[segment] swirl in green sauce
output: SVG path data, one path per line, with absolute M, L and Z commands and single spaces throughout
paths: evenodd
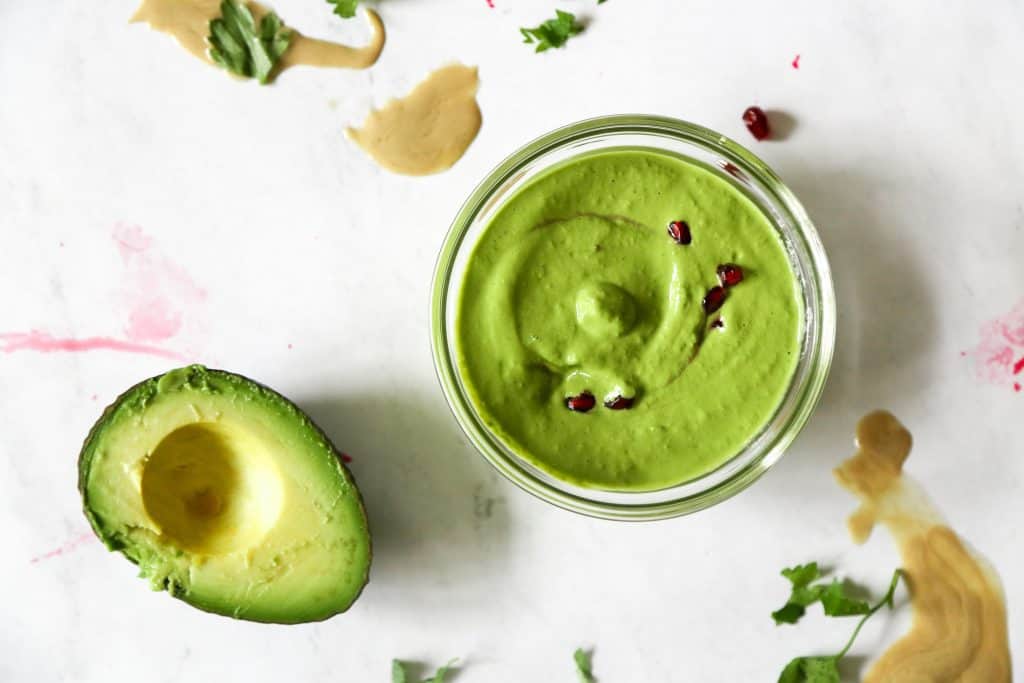
M 485 422 L 514 452 L 552 475 L 581 486 L 614 490 L 655 490 L 688 481 L 714 470 L 739 452 L 771 418 L 789 386 L 799 356 L 802 312 L 798 284 L 779 236 L 765 215 L 742 193 L 716 174 L 680 157 L 647 149 L 625 148 L 577 156 L 538 175 L 504 203 L 482 234 L 468 262 L 457 311 L 456 330 L 457 360 L 473 404 Z M 716 267 L 727 262 L 743 266 L 745 281 L 730 289 L 724 307 L 708 317 L 702 307 L 703 296 L 717 282 Z M 566 410 L 564 398 L 586 390 L 598 397 L 598 406 L 584 415 Z M 694 237 L 691 246 L 677 245 L 666 233 L 666 225 L 677 218 L 689 222 Z M 612 411 L 600 404 L 613 395 L 636 396 L 632 409 Z M 710 326 L 719 317 L 724 327 Z

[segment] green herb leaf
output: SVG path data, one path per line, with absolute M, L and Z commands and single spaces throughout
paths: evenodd
M 782 570 L 781 575 L 790 581 L 792 585 L 791 594 L 786 604 L 781 608 L 772 613 L 772 617 L 777 625 L 785 623 L 792 624 L 796 623 L 806 614 L 806 607 L 820 600 L 825 590 L 825 586 L 810 586 L 811 582 L 821 577 L 821 573 L 816 561 L 805 565 L 800 565 Z
M 262 84 L 268 83 L 274 68 L 290 44 L 293 36 L 273 11 L 263 16 L 258 26 L 248 6 L 238 0 L 222 0 L 220 7 L 221 16 L 209 21 L 210 58 L 217 64 L 229 71 L 243 77 L 255 78 Z
M 592 672 L 591 659 L 591 655 L 579 648 L 574 651 L 573 657 L 575 662 L 580 683 L 596 683 L 595 679 Z
M 840 679 L 838 668 L 838 663 L 849 651 L 866 621 L 883 607 L 892 608 L 895 591 L 900 579 L 904 575 L 901 569 L 894 570 L 887 592 L 879 602 L 862 612 L 849 612 L 849 614 L 863 614 L 847 643 L 839 653 L 833 656 L 798 657 L 790 661 L 780 674 L 779 683 L 839 683 Z M 839 597 L 829 599 L 834 601 L 831 609 L 843 611 L 860 608 L 861 601 L 852 600 L 846 596 L 844 587 L 837 581 L 833 581 L 829 586 L 818 586 L 823 588 L 823 594 L 835 594 Z M 829 616 L 847 616 L 847 613 L 836 613 Z M 829 614 L 830 607 L 826 607 L 826 614 Z M 792 579 L 784 570 L 783 574 Z M 808 588 L 805 582 L 802 588 Z M 794 587 L 799 582 L 794 581 Z
M 334 6 L 334 13 L 343 18 L 351 18 L 355 16 L 359 1 L 360 0 L 327 0 L 328 3 Z
M 836 617 L 860 615 L 867 614 L 871 607 L 867 602 L 850 596 L 844 583 L 836 579 L 828 584 L 810 584 L 822 576 L 817 563 L 811 563 L 781 570 L 782 575 L 792 583 L 791 595 L 785 605 L 771 614 L 776 624 L 795 624 L 806 614 L 806 607 L 820 601 L 826 615 Z
M 457 661 L 457 659 L 452 659 L 446 664 L 438 669 L 434 676 L 423 681 L 423 683 L 444 683 L 446 677 L 451 669 Z
M 867 614 L 870 610 L 870 606 L 866 601 L 850 597 L 847 593 L 845 585 L 838 580 L 834 580 L 822 592 L 820 599 L 826 615 L 835 617 L 859 615 Z
M 408 683 L 408 675 L 403 663 L 396 659 L 392 660 L 392 683 Z
M 779 678 L 779 683 L 840 683 L 840 676 L 838 668 L 838 660 L 834 657 L 800 657 L 794 659 L 786 666 Z
M 409 676 L 404 663 L 396 659 L 392 660 L 392 683 L 411 683 Z M 421 683 L 445 683 L 446 678 L 458 660 L 453 659 L 446 664 L 438 669 L 435 674 L 431 677 L 422 681 Z
M 787 579 L 792 583 L 794 588 L 799 588 L 807 586 L 822 576 L 817 562 L 812 562 L 804 565 L 798 565 L 790 568 L 786 568 L 781 571 L 781 575 Z
M 560 10 L 556 10 L 556 17 L 545 22 L 534 28 L 520 28 L 520 32 L 524 37 L 524 43 L 536 43 L 535 52 L 542 52 L 552 48 L 557 48 L 563 46 L 569 38 L 583 31 L 583 26 L 578 23 L 574 14 Z

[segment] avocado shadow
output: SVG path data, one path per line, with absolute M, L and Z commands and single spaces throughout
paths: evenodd
M 486 579 L 506 558 L 510 526 L 503 482 L 464 437 L 440 396 L 418 396 L 409 392 L 393 392 L 386 395 L 357 395 L 300 399 L 299 404 L 352 461 L 348 465 L 362 493 L 372 535 L 373 555 L 368 592 L 376 586 L 407 589 Z

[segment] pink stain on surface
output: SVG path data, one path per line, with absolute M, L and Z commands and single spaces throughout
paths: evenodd
M 181 266 L 154 252 L 154 240 L 137 226 L 119 224 L 113 229 L 112 238 L 126 270 L 121 283 L 120 297 L 125 305 L 123 334 L 80 337 L 58 335 L 40 330 L 0 333 L 0 352 L 34 351 L 44 353 L 69 352 L 110 351 L 151 355 L 180 361 L 188 359 L 184 354 L 164 348 L 163 343 L 179 335 L 206 297 L 206 292 L 196 284 Z
M 1011 387 L 1018 393 L 1020 384 L 1016 379 L 1024 370 L 1024 300 L 1021 300 L 1012 310 L 982 326 L 980 333 L 981 339 L 975 348 L 967 354 L 974 360 L 976 372 L 979 378 L 988 383 Z
M 154 299 L 149 306 L 140 306 L 131 311 L 125 331 L 126 336 L 130 339 L 137 341 L 157 341 L 169 339 L 174 336 L 180 331 L 182 324 L 182 315 L 180 311 L 169 310 L 167 302 L 160 299 Z
M 69 553 L 87 543 L 97 540 L 94 534 L 90 531 L 81 534 L 73 538 L 61 545 L 51 550 L 32 558 L 29 562 L 36 564 L 42 561 L 58 557 Z
M 487 4 L 489 8 L 494 9 L 495 7 L 493 0 L 486 0 Z
M 141 227 L 118 224 L 115 228 L 113 234 L 113 238 L 117 245 L 123 259 L 128 260 L 135 254 L 143 253 L 151 247 L 152 243 L 152 239 L 144 234 Z
M 83 352 L 103 350 L 152 355 L 177 360 L 188 360 L 184 356 L 176 352 L 154 346 L 107 337 L 89 337 L 83 338 L 57 337 L 45 332 L 34 330 L 27 333 L 0 333 L 0 352 L 9 353 L 20 351 L 31 351 L 43 353 L 64 352 Z
M 114 230 L 112 235 L 127 271 L 128 286 L 125 290 L 124 297 L 129 308 L 128 319 L 124 331 L 128 339 L 137 342 L 165 341 L 177 335 L 182 330 L 184 314 L 206 299 L 206 292 L 195 284 L 184 269 L 165 258 L 153 253 L 153 240 L 138 227 L 119 224 Z
M 792 68 L 798 70 L 800 67 L 800 61 L 801 55 L 797 53 L 791 63 Z

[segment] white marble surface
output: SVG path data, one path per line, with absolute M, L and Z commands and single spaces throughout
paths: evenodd
M 815 617 L 799 628 L 775 628 L 768 615 L 785 596 L 779 567 L 819 558 L 881 589 L 898 558 L 884 532 L 859 549 L 844 536 L 844 518 L 854 502 L 833 484 L 829 470 L 850 452 L 854 420 L 876 405 L 892 408 L 915 432 L 918 444 L 909 466 L 961 532 L 1001 570 L 1009 598 L 1012 646 L 1022 651 L 1024 393 L 979 379 L 971 353 L 982 325 L 1024 300 L 1024 127 L 1021 123 L 1024 11 L 1012 0 L 896 3 L 612 0 L 598 8 L 589 0 L 494 0 L 379 1 L 390 39 L 378 66 L 367 72 L 292 70 L 270 89 L 237 82 L 191 58 L 164 37 L 127 23 L 135 0 L 94 3 L 3 1 L 0 10 L 0 334 L 39 329 L 60 337 L 121 337 L 153 270 L 178 274 L 163 297 L 182 316 L 180 332 L 156 345 L 258 378 L 297 400 L 355 460 L 352 468 L 365 494 L 377 549 L 371 584 L 351 612 L 318 625 L 283 627 L 238 623 L 199 612 L 147 588 L 127 562 L 87 539 L 60 555 L 32 561 L 87 532 L 76 488 L 76 450 L 103 405 L 132 383 L 178 363 L 138 354 L 0 352 L 0 536 L 3 540 L 0 681 L 386 681 L 392 656 L 438 664 L 455 655 L 466 663 L 458 682 L 573 681 L 571 651 L 592 646 L 602 682 L 769 681 L 791 656 L 836 648 L 852 626 Z M 491 166 L 526 140 L 574 119 L 629 110 L 671 115 L 703 123 L 749 144 L 776 168 L 806 204 L 832 257 L 840 309 L 837 360 L 820 408 L 783 463 L 742 496 L 694 517 L 645 526 L 597 522 L 547 507 L 499 479 L 469 447 L 449 414 L 433 374 L 428 341 L 428 287 L 437 250 L 460 201 Z M 422 180 L 379 171 L 343 138 L 341 129 L 450 59 L 480 65 L 485 126 L 465 158 L 450 172 Z M 556 5 L 588 15 L 592 25 L 564 50 L 536 56 L 518 42 L 516 27 L 545 18 Z M 356 41 L 367 33 L 362 23 L 334 21 L 319 0 L 278 0 L 272 4 L 303 31 Z M 752 103 L 789 113 L 798 123 L 786 141 L 756 144 L 741 126 L 740 113 Z M 897 635 L 909 612 L 869 624 L 854 651 L 868 657 Z M 111 236 L 135 225 L 153 241 L 142 261 L 119 250 Z

